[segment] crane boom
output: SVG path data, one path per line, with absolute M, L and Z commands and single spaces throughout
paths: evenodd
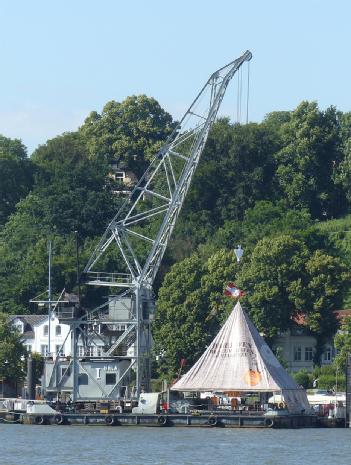
M 229 82 L 242 64 L 252 58 L 251 51 L 246 51 L 242 56 L 216 71 L 212 74 L 172 133 L 151 162 L 149 166 L 107 228 L 84 270 L 88 277 L 88 284 L 122 287 L 131 287 L 135 281 L 153 283 L 173 229 L 204 147 L 210 130 L 214 122 Z M 116 243 L 125 266 L 125 274 L 113 274 L 92 271 L 99 259 L 112 243 Z

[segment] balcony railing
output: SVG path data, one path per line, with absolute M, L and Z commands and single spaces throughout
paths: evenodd
M 116 273 L 94 272 L 89 272 L 86 276 L 86 284 L 100 286 L 119 287 L 123 287 L 128 288 L 132 286 L 132 278 L 130 274 L 126 273 Z

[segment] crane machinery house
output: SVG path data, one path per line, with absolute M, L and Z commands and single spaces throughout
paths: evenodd
M 48 399 L 59 397 L 63 399 L 73 399 L 73 385 L 77 386 L 76 392 L 77 396 L 75 400 L 82 400 L 91 401 L 106 398 L 119 399 L 126 396 L 129 387 L 118 382 L 129 366 L 134 356 L 134 340 L 127 323 L 130 319 L 132 304 L 131 299 L 127 297 L 117 301 L 111 300 L 108 307 L 108 311 L 103 318 L 94 318 L 89 324 L 89 331 L 82 331 L 78 324 L 73 335 L 76 345 L 76 357 L 71 354 L 67 357 L 58 357 L 46 360 L 43 381 L 43 389 Z M 64 316 L 58 310 L 58 318 L 70 321 L 70 325 L 64 325 L 71 329 L 72 323 L 66 312 Z M 121 339 L 125 342 L 120 343 Z

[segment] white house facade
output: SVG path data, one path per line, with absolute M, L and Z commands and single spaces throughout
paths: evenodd
M 21 334 L 23 343 L 29 353 L 38 353 L 44 357 L 49 357 L 54 359 L 59 355 L 62 357 L 68 357 L 72 355 L 72 336 L 69 325 L 60 322 L 54 313 L 49 322 L 48 315 L 18 315 L 11 317 L 11 323 L 17 330 Z M 82 337 L 78 338 L 77 353 L 77 357 L 93 357 L 102 355 L 104 347 L 103 341 L 99 336 L 101 328 L 97 326 L 95 336 L 84 346 Z M 124 323 L 119 325 L 114 325 L 112 329 L 119 335 L 127 328 Z M 134 347 L 129 349 L 128 355 L 134 356 Z
M 311 335 L 303 328 L 295 328 L 282 333 L 281 333 L 275 341 L 274 346 L 275 352 L 281 356 L 286 365 L 287 370 L 291 372 L 296 372 L 302 369 L 312 372 L 315 363 L 313 362 L 317 343 L 316 338 Z M 331 341 L 325 345 L 321 360 L 321 364 L 322 366 L 331 364 L 336 354 L 336 351 Z
M 51 355 L 54 357 L 59 354 L 63 356 L 71 355 L 71 338 L 69 334 L 70 327 L 68 325 L 60 323 L 56 316 L 53 314 L 49 322 L 48 315 L 17 315 L 12 318 L 12 324 L 22 336 L 23 343 L 29 353 L 38 353 L 44 357 Z

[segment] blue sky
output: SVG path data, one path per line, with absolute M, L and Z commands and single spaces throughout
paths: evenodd
M 346 0 L 268 0 L 264 1 L 210 0 L 147 0 L 99 0 L 44 0 L 0 0 L 0 47 L 1 65 L 0 106 L 0 133 L 8 137 L 21 138 L 30 153 L 40 144 L 65 131 L 76 130 L 91 110 L 100 111 L 105 103 L 112 99 L 120 101 L 129 95 L 144 93 L 157 99 L 164 108 L 177 118 L 185 111 L 211 72 L 237 57 L 248 48 L 252 51 L 249 119 L 253 121 L 260 121 L 268 111 L 294 109 L 302 99 L 317 100 L 322 109 L 332 104 L 342 111 L 351 111 L 350 72 L 350 31 L 351 3 Z M 235 86 L 228 93 L 223 112 L 235 117 Z

